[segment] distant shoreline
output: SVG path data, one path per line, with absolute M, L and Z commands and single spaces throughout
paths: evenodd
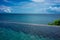
M 4 21 L 0 21 L 0 23 L 9 23 L 20 24 L 30 25 L 35 26 L 43 26 L 54 27 L 60 27 L 60 26 L 52 25 L 47 25 L 49 24 L 45 25 L 47 24 L 38 24 L 28 23 L 16 22 Z

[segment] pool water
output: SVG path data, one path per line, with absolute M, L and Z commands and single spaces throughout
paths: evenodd
M 0 23 L 0 40 L 60 40 L 60 27 L 48 27 L 38 26 L 28 25 L 20 24 L 8 23 Z

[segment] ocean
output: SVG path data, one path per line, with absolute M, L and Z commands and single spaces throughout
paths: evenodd
M 43 24 L 48 25 L 48 23 L 50 23 L 54 21 L 55 20 L 60 19 L 60 15 L 58 14 L 0 14 L 0 40 L 60 40 L 60 26 L 47 26 L 41 25 L 43 26 L 39 25 L 35 25 L 38 24 Z M 31 23 L 33 25 L 30 25 Z M 28 24 L 29 22 L 30 24 Z M 24 24 L 23 25 L 23 23 L 24 23 Z
M 0 21 L 6 21 L 19 22 L 28 23 L 41 24 L 47 24 L 54 21 L 55 20 L 56 20 L 60 19 L 60 15 L 58 14 L 34 14 L 36 15 L 32 14 L 1 14 L 0 17 Z

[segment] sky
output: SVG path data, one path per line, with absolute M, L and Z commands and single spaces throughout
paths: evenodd
M 60 14 L 60 0 L 0 0 L 0 13 L 13 13 L 26 14 Z

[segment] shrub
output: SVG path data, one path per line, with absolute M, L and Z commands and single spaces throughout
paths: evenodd
M 56 20 L 52 23 L 48 23 L 48 25 L 60 25 L 60 20 Z

